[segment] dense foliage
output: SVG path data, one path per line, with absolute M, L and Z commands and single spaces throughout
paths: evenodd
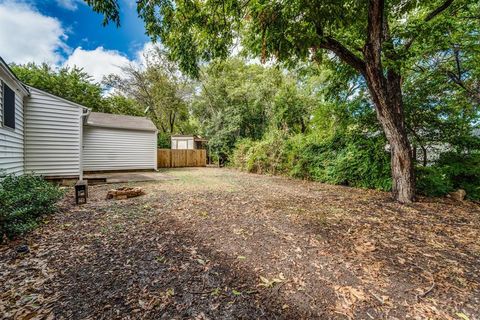
M 92 81 L 92 78 L 80 68 L 65 68 L 55 69 L 51 66 L 47 64 L 38 65 L 33 63 L 29 63 L 24 65 L 12 65 L 11 68 L 17 77 L 26 84 L 45 91 L 71 101 L 85 106 L 94 110 L 98 107 L 102 105 L 102 90 L 100 86 Z
M 326 61 L 340 61 L 351 68 L 364 84 L 364 90 L 368 93 L 371 104 L 375 106 L 377 120 L 389 143 L 391 156 L 392 191 L 394 198 L 401 202 L 411 202 L 415 195 L 414 160 L 408 131 L 416 137 L 415 144 L 419 144 L 425 155 L 424 134 L 422 128 L 407 127 L 405 96 L 402 89 L 413 67 L 423 68 L 445 54 L 454 57 L 454 72 L 449 62 L 441 66 L 452 82 L 463 88 L 471 99 L 478 101 L 477 81 L 469 81 L 458 60 L 465 54 L 472 53 L 478 45 L 478 3 L 466 0 L 392 1 L 377 0 L 345 1 L 296 0 L 292 1 L 245 1 L 241 0 L 211 1 L 137 1 L 137 12 L 144 21 L 146 32 L 154 41 L 159 39 L 168 50 L 169 57 L 178 62 L 181 69 L 198 78 L 202 63 L 218 58 L 226 59 L 238 39 L 245 54 L 266 61 L 274 61 L 294 68 L 309 60 L 322 65 Z M 104 15 L 104 24 L 111 21 L 120 25 L 120 1 L 88 0 L 88 4 L 96 11 Z M 471 64 L 465 62 L 464 67 L 470 68 Z M 467 59 L 475 64 L 475 59 Z
M 241 66 L 237 60 L 213 64 L 225 68 L 233 68 L 236 72 L 218 73 L 207 67 L 201 84 L 205 86 L 194 100 L 193 107 L 201 109 L 201 125 L 208 137 L 217 137 L 210 146 L 212 151 L 221 150 L 230 157 L 231 165 L 252 172 L 279 174 L 331 183 L 384 190 L 391 190 L 389 145 L 375 120 L 375 114 L 363 84 L 347 68 L 333 62 L 326 70 L 310 66 L 292 75 L 279 74 L 276 86 L 266 81 L 272 98 L 262 104 L 260 110 L 268 115 L 264 121 L 255 121 L 255 117 L 244 108 L 254 104 L 244 102 L 255 97 L 255 90 L 263 90 L 262 84 L 256 83 L 252 75 L 247 82 L 235 75 L 239 70 L 256 68 L 257 75 L 273 70 L 256 66 Z M 477 199 L 480 182 L 476 168 L 480 138 L 474 134 L 476 126 L 475 108 L 470 104 L 460 104 L 465 98 L 462 90 L 451 88 L 449 97 L 434 105 L 428 101 L 432 96 L 443 94 L 443 88 L 431 85 L 429 89 L 429 95 L 416 95 L 417 108 L 408 110 L 407 124 L 422 133 L 422 145 L 427 151 L 427 162 L 418 143 L 412 143 L 419 150 L 415 155 L 418 187 L 418 193 L 431 196 L 440 196 L 460 188 L 466 189 L 468 198 Z M 414 132 L 409 135 L 413 142 L 418 142 L 419 136 Z M 242 86 L 248 86 L 251 80 L 254 89 L 241 91 Z M 215 118 L 209 118 L 206 110 L 215 110 Z M 229 143 L 219 144 L 220 139 L 231 136 Z M 295 87 L 294 92 L 285 90 L 285 83 Z M 210 99 L 206 92 L 215 92 L 216 99 Z M 409 112 L 421 112 L 428 116 L 421 120 L 420 115 Z M 226 134 L 225 128 L 231 128 L 235 135 Z M 215 119 L 222 119 L 217 126 L 211 126 Z M 249 130 L 238 130 L 243 126 L 238 123 L 243 123 Z M 296 125 L 284 125 L 293 121 Z M 297 79 L 293 84 L 288 79 Z M 300 115 L 302 121 L 296 121 Z
M 370 137 L 356 133 L 338 134 L 322 139 L 317 138 L 313 135 L 298 135 L 286 137 L 279 133 L 270 134 L 261 141 L 242 140 L 234 151 L 232 157 L 232 165 L 251 172 L 278 174 L 330 183 L 357 187 L 391 190 L 390 167 L 390 154 L 384 150 L 385 140 L 382 136 Z
M 8 175 L 1 178 L 0 183 L 0 243 L 5 237 L 10 238 L 22 234 L 36 227 L 41 216 L 47 214 L 54 212 L 56 208 L 55 203 L 63 197 L 63 192 L 55 185 L 46 181 L 41 177 L 30 175 L 16 176 L 12 175 Z
M 227 157 L 239 139 L 248 138 L 255 140 L 261 139 L 268 130 L 275 129 L 296 133 L 304 133 L 307 129 L 310 111 L 315 95 L 310 92 L 307 86 L 298 85 L 295 77 L 276 68 L 265 68 L 256 64 L 246 64 L 242 59 L 231 59 L 227 61 L 215 61 L 203 69 L 198 91 L 192 101 L 191 107 L 193 116 L 198 120 L 201 133 L 209 138 L 210 153 L 215 156 Z

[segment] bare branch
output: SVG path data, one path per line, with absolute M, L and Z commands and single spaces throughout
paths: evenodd
M 429 13 L 425 19 L 425 22 L 427 22 L 431 20 L 438 15 L 444 11 L 452 4 L 454 0 L 446 0 L 443 4 L 434 10 L 430 13 Z

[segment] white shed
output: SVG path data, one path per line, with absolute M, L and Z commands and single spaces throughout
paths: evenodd
M 83 132 L 83 165 L 84 171 L 134 170 L 139 169 L 157 169 L 157 128 L 149 118 L 109 114 L 92 112 L 89 116 Z
M 191 150 L 196 149 L 204 149 L 205 147 L 205 143 L 209 140 L 207 140 L 195 135 L 172 135 L 171 138 L 171 149 L 187 149 Z

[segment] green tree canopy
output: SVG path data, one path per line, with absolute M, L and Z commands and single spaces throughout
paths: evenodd
M 390 144 L 393 194 L 396 199 L 402 202 L 409 202 L 414 199 L 415 191 L 412 151 L 408 137 L 405 118 L 404 97 L 402 87 L 412 61 L 422 57 L 431 58 L 434 53 L 449 50 L 444 46 L 451 35 L 465 33 L 464 26 L 472 23 L 477 28 L 473 35 L 478 35 L 478 3 L 466 0 L 390 1 L 381 0 L 341 1 L 307 0 L 277 1 L 260 0 L 252 1 L 239 0 L 173 1 L 153 1 L 139 0 L 136 5 L 139 15 L 145 22 L 146 33 L 154 40 L 160 39 L 169 50 L 169 56 L 179 62 L 181 68 L 195 76 L 199 77 L 199 65 L 204 61 L 227 57 L 235 40 L 239 38 L 246 53 L 265 61 L 269 59 L 294 66 L 306 60 L 321 62 L 327 60 L 339 60 L 351 67 L 365 81 L 369 98 L 375 107 L 377 118 Z M 94 10 L 104 14 L 106 23 L 111 20 L 119 24 L 119 1 L 86 0 Z M 471 91 L 471 86 L 457 77 L 450 77 L 459 85 L 463 85 Z
M 89 75 L 80 68 L 75 67 L 71 68 L 62 68 L 56 69 L 47 64 L 38 65 L 33 63 L 29 63 L 24 65 L 11 65 L 12 69 L 19 79 L 26 84 L 37 88 L 87 107 L 95 111 L 102 107 L 102 88 L 98 83 L 94 83 L 90 75 Z

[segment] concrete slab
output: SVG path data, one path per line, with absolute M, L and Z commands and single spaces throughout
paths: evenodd
M 116 172 L 114 173 L 101 173 L 85 174 L 83 179 L 88 180 L 89 184 L 114 183 L 142 182 L 149 181 L 160 181 L 177 180 L 178 178 L 169 175 L 165 173 L 155 172 Z

